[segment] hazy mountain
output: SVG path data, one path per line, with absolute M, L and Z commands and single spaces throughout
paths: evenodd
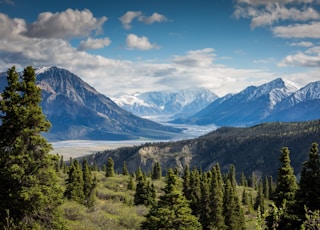
M 42 99 L 41 106 L 44 113 L 52 124 L 52 127 L 49 134 L 44 134 L 51 140 L 78 139 L 100 139 L 111 140 L 109 139 L 119 140 L 145 138 L 167 139 L 172 137 L 176 133 L 181 131 L 171 127 L 162 125 L 149 120 L 138 117 L 121 108 L 109 98 L 97 91 L 74 74 L 66 70 L 55 67 L 48 68 L 41 68 L 36 70 L 37 80 L 37 84 L 42 90 Z M 5 78 L 7 74 L 1 74 L 1 78 Z M 4 86 L 1 86 L 0 89 L 3 90 Z
M 318 99 L 315 95 L 319 95 L 318 83 L 314 83 L 299 90 L 295 84 L 279 78 L 260 86 L 250 86 L 236 94 L 230 94 L 216 100 L 210 104 L 205 108 L 197 113 L 185 119 L 179 119 L 172 122 L 175 123 L 181 123 L 198 124 L 202 125 L 207 124 L 215 124 L 221 126 L 248 126 L 268 121 L 301 121 L 320 118 L 319 103 Z M 309 117 L 308 113 L 313 113 L 313 115 Z M 303 108 L 305 111 L 298 111 Z M 290 115 L 295 112 L 294 116 Z M 311 100 L 312 95 L 314 99 Z M 316 110 L 319 112 L 315 114 Z
M 169 115 L 175 115 L 179 117 L 189 116 L 201 110 L 216 99 L 218 98 L 216 94 L 205 88 L 197 87 L 192 87 L 194 88 L 189 88 L 178 90 L 157 91 L 142 93 L 138 93 L 131 95 L 122 95 L 117 98 L 112 98 L 116 103 L 123 108 L 139 116 Z

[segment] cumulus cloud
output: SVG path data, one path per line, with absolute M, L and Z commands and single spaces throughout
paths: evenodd
M 159 46 L 156 44 L 152 44 L 147 37 L 143 36 L 140 37 L 134 34 L 129 34 L 126 39 L 127 48 L 130 49 L 147 50 L 155 49 L 159 49 Z
M 29 37 L 46 38 L 54 38 L 69 39 L 75 37 L 80 37 L 89 36 L 92 32 L 99 33 L 102 31 L 102 25 L 107 21 L 107 17 L 95 18 L 91 12 L 91 11 L 86 9 L 82 11 L 77 10 L 67 9 L 66 11 L 62 12 L 53 13 L 49 12 L 45 12 L 40 14 L 35 22 L 28 26 L 28 30 L 24 34 Z
M 258 7 L 258 8 L 250 6 L 245 6 L 240 5 L 236 6 L 236 9 L 233 15 L 237 18 L 251 18 L 251 25 L 250 23 L 251 28 L 254 28 L 273 24 L 280 21 L 284 21 L 288 20 L 293 21 L 304 21 L 320 19 L 320 14 L 314 9 L 312 7 L 300 8 L 299 9 L 294 7 L 287 8 L 287 7 L 278 3 L 270 4 L 269 2 L 264 8 Z
M 9 18 L 7 15 L 0 13 L 0 38 L 3 39 L 10 39 L 20 35 L 20 34 L 25 32 L 27 30 L 27 26 L 24 20 L 22 19 L 15 18 L 13 19 Z
M 98 49 L 102 48 L 111 44 L 111 40 L 107 37 L 105 38 L 98 39 L 90 38 L 86 39 L 88 40 L 82 41 L 81 40 L 78 50 L 81 51 L 92 49 Z
M 156 12 L 155 12 L 150 16 L 148 17 L 143 15 L 141 11 L 129 11 L 119 18 L 120 22 L 121 20 L 122 26 L 126 29 L 130 29 L 132 28 L 131 24 L 133 20 L 137 18 L 137 20 L 146 24 L 152 24 L 156 22 L 165 22 L 169 20 L 163 15 Z
M 139 21 L 141 21 L 147 24 L 152 24 L 156 22 L 166 22 L 168 20 L 165 16 L 155 12 L 156 13 L 151 14 L 153 15 L 149 17 L 144 16 L 140 16 L 139 19 Z
M 131 29 L 131 22 L 136 18 L 142 15 L 142 12 L 140 11 L 129 11 L 127 12 L 121 17 L 118 19 L 120 20 L 122 24 L 125 29 Z
M 295 24 L 287 26 L 280 26 L 274 27 L 272 31 L 274 36 L 278 37 L 287 38 L 320 38 L 320 22 L 310 22 L 312 23 L 304 24 Z
M 316 55 L 307 54 L 302 52 L 298 52 L 297 54 L 291 55 L 286 56 L 279 64 L 279 66 L 283 67 L 286 66 L 293 66 L 312 67 L 320 67 L 320 57 L 319 53 Z
M 214 49 L 210 48 L 204 48 L 206 49 L 198 50 L 194 50 L 190 51 L 184 56 L 175 56 L 173 60 L 173 62 L 177 64 L 186 66 L 191 67 L 202 67 L 209 66 L 213 64 L 213 60 L 215 56 L 214 51 Z

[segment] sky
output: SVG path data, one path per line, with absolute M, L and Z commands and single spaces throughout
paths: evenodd
M 57 66 L 68 70 L 77 75 L 100 92 L 110 97 L 122 94 L 141 92 L 178 89 L 193 87 L 207 87 L 219 96 L 223 96 L 229 93 L 236 93 L 251 85 L 258 85 L 280 78 L 294 82 L 301 86 L 320 79 L 320 0 L 161 0 L 67 0 L 63 1 L 51 0 L 0 0 L 0 72 L 4 72 L 13 66 L 20 70 L 30 65 L 36 68 L 47 66 Z

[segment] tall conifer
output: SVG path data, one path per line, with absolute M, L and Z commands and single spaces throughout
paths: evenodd
M 50 123 L 45 117 L 39 104 L 41 100 L 41 90 L 37 87 L 35 73 L 33 68 L 30 66 L 24 69 L 22 76 L 19 76 L 14 66 L 7 71 L 7 86 L 1 95 L 0 106 L 0 115 L 1 119 L 0 132 L 0 202 L 1 206 L 0 213 L 0 225 L 3 225 L 6 219 L 9 214 L 11 223 L 20 229 L 27 229 L 37 227 L 45 229 L 58 228 L 57 206 L 62 202 L 62 191 L 57 184 L 57 179 L 54 166 L 58 159 L 54 156 L 48 154 L 52 147 L 40 133 L 49 131 Z

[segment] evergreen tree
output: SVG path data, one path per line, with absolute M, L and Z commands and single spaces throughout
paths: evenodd
M 93 207 L 94 203 L 95 203 L 96 195 L 95 193 L 97 180 L 96 177 L 92 178 L 92 174 L 86 158 L 85 157 L 82 163 L 82 169 L 84 185 L 83 187 L 84 197 L 84 203 L 86 206 L 90 208 Z
M 124 175 L 129 175 L 129 172 L 125 161 L 123 162 L 122 173 Z
M 57 182 L 57 177 L 54 169 L 55 163 L 59 160 L 54 156 L 48 154 L 52 147 L 40 133 L 49 131 L 50 123 L 45 117 L 39 104 L 41 100 L 41 90 L 36 85 L 36 79 L 34 69 L 30 66 L 24 69 L 22 76 L 19 76 L 14 66 L 7 71 L 7 86 L 1 95 L 0 106 L 0 116 L 1 120 L 0 124 L 0 202 L 1 206 L 0 213 L 0 225 L 4 226 L 8 214 L 10 217 L 10 223 L 20 229 L 42 228 L 45 229 L 60 228 L 59 218 L 57 208 L 62 203 L 62 191 Z
M 263 191 L 264 197 L 267 199 L 269 199 L 269 194 L 270 190 L 269 185 L 269 180 L 267 176 L 266 176 L 264 180 Z
M 200 203 L 201 197 L 201 191 L 200 178 L 200 174 L 198 170 L 197 169 L 193 169 L 191 172 L 190 181 L 190 192 L 189 196 L 191 196 L 186 198 L 190 201 L 190 207 L 192 210 L 194 215 L 198 217 L 199 217 L 201 208 L 201 201 Z
M 201 198 L 199 206 L 201 207 L 199 214 L 200 214 L 199 219 L 203 229 L 210 229 L 211 223 L 211 213 L 212 211 L 210 203 L 210 182 L 208 176 L 210 173 L 203 173 L 202 177 L 201 178 Z
M 281 150 L 281 156 L 280 158 L 281 166 L 278 170 L 278 176 L 277 178 L 276 189 L 274 193 L 273 199 L 277 207 L 281 207 L 282 204 L 285 199 L 286 201 L 288 206 L 295 202 L 295 195 L 297 188 L 296 177 L 295 177 L 293 168 L 291 167 L 290 160 L 290 152 L 288 148 L 289 147 L 283 147 Z
M 282 216 L 280 220 L 276 220 L 273 218 L 278 216 L 271 212 L 267 219 L 269 227 L 272 223 L 276 221 L 280 229 L 299 229 L 299 223 L 295 214 L 295 196 L 297 189 L 296 177 L 295 177 L 293 168 L 291 167 L 290 160 L 290 152 L 287 146 L 281 149 L 281 156 L 280 158 L 281 166 L 278 170 L 277 182 L 276 184 L 277 186 L 274 192 L 273 197 L 273 201 L 275 202 L 275 206 L 279 209 L 283 210 Z
M 224 229 L 226 228 L 225 224 L 224 213 L 224 188 L 223 181 L 219 164 L 217 163 L 212 169 L 211 189 L 210 198 L 210 205 L 212 210 L 210 214 L 211 216 L 211 227 L 214 228 L 220 229 Z
M 320 210 L 320 157 L 318 151 L 318 143 L 312 143 L 309 154 L 309 157 L 307 161 L 303 163 L 303 166 L 301 172 L 300 186 L 297 193 L 298 211 L 299 216 L 304 220 L 305 214 L 304 206 L 306 206 L 307 210 L 315 211 L 316 210 Z
M 187 201 L 179 189 L 178 180 L 172 169 L 169 169 L 166 178 L 166 185 L 163 190 L 164 194 L 160 196 L 158 204 L 154 204 L 151 208 L 149 212 L 146 216 L 146 220 L 142 224 L 142 229 L 149 230 L 160 229 L 177 230 L 175 229 L 193 230 L 202 229 L 200 224 L 195 216 L 193 216 L 190 208 Z
M 227 178 L 230 180 L 232 187 L 236 188 L 235 187 L 237 186 L 236 177 L 235 167 L 232 163 L 229 168 L 228 175 L 227 173 Z
M 136 189 L 134 196 L 134 204 L 137 205 L 138 205 L 142 204 L 147 206 L 153 204 L 155 200 L 155 194 L 156 196 L 155 190 L 153 184 L 151 186 L 150 183 L 147 179 L 146 176 L 142 175 L 144 176 L 140 176 L 135 180 L 137 180 Z
M 62 154 L 60 158 L 60 162 L 59 166 L 60 170 L 63 170 L 64 166 L 65 166 L 63 156 Z
M 261 181 L 259 184 L 259 185 L 256 198 L 254 206 L 254 209 L 256 210 L 260 209 L 259 210 L 261 213 L 260 214 L 264 213 L 264 202 L 263 185 Z
M 187 200 L 191 200 L 191 196 L 190 193 L 191 195 L 190 183 L 190 179 L 191 173 L 189 167 L 187 166 L 189 165 L 185 166 L 183 178 L 183 193 L 187 199 Z
M 161 166 L 159 162 L 156 162 L 153 166 L 151 177 L 154 181 L 155 180 L 161 179 L 162 175 L 162 171 Z
M 66 189 L 64 193 L 64 195 L 67 199 L 76 201 L 77 202 L 81 204 L 84 204 L 85 195 L 84 194 L 84 184 L 82 171 L 79 163 L 78 160 L 74 160 L 70 166 L 68 172 L 68 177 L 66 181 Z
M 130 174 L 127 186 L 127 189 L 131 190 L 135 190 L 135 186 L 133 178 L 132 174 L 131 176 Z
M 244 187 L 248 186 L 248 183 L 245 175 L 243 171 L 241 174 L 241 186 L 246 186 Z
M 112 158 L 110 157 L 109 156 L 106 167 L 106 172 L 105 176 L 108 177 L 113 177 L 115 173 L 114 170 L 114 162 Z
M 236 190 L 236 188 L 232 186 L 230 179 L 227 179 L 225 188 L 224 207 L 224 211 L 225 223 L 227 227 L 227 229 L 234 230 L 240 230 L 245 229 L 245 223 L 243 211 L 240 204 Z

